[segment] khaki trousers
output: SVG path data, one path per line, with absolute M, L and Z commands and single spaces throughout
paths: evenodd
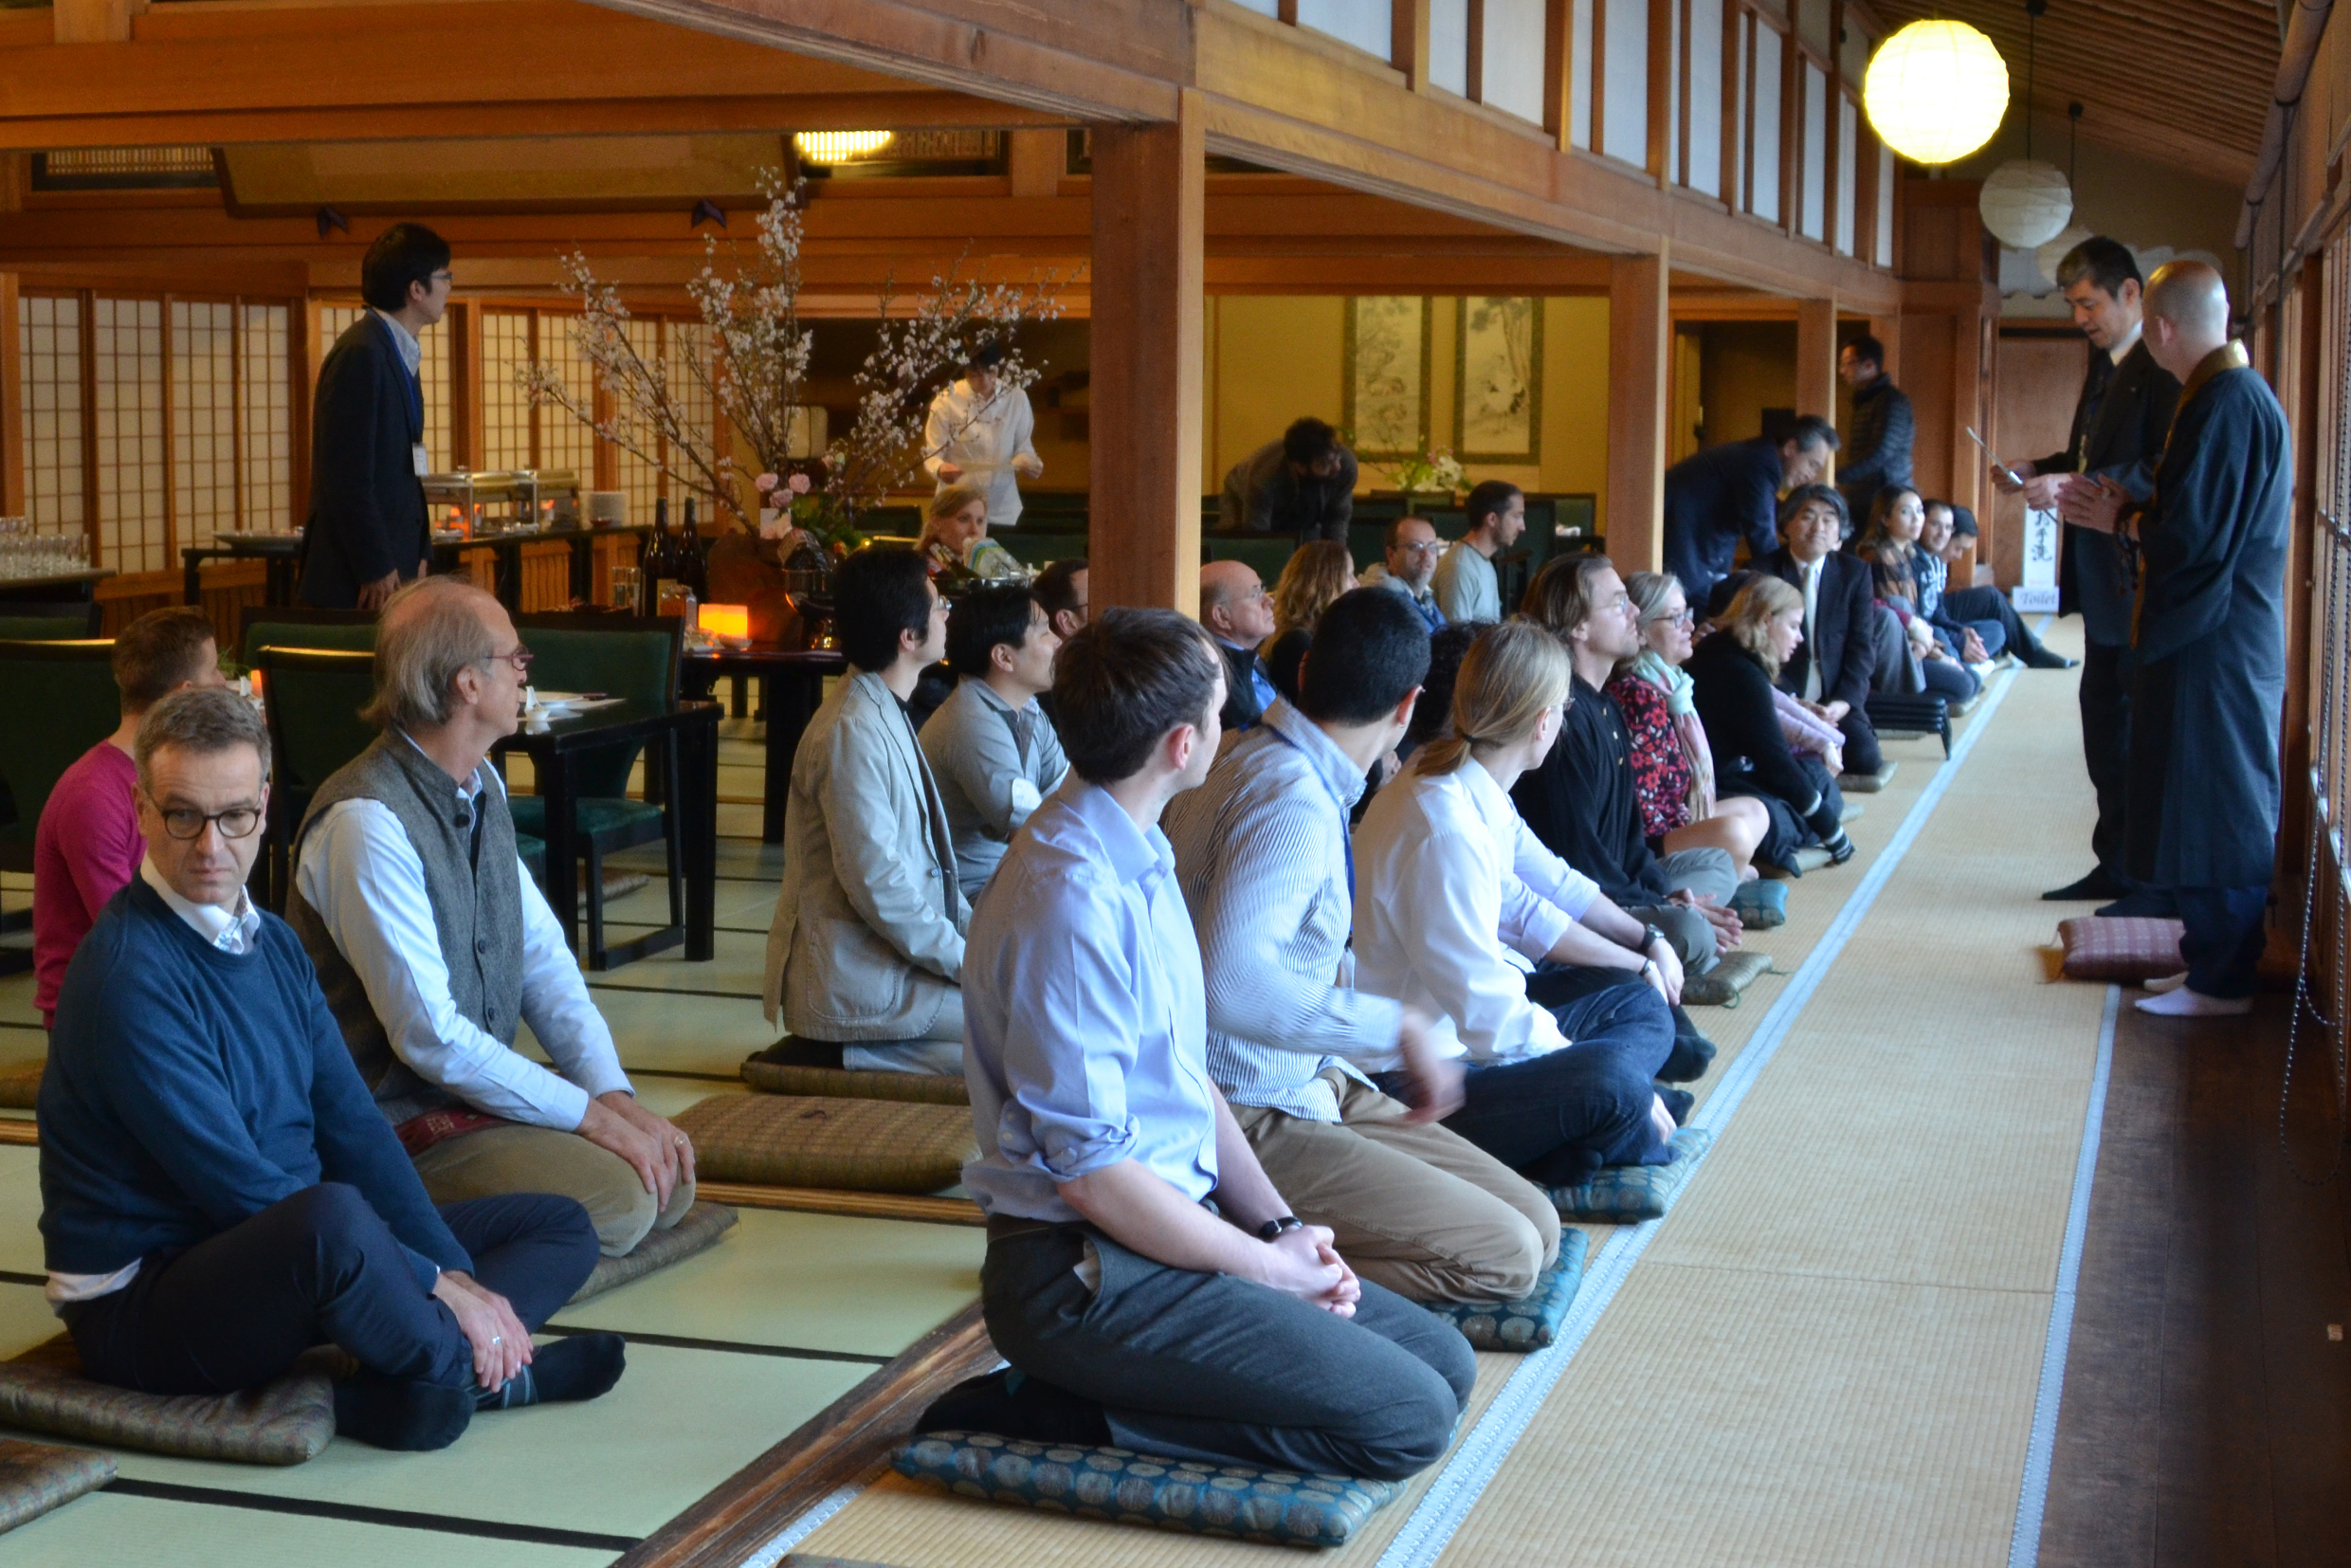
M 589 1212 L 604 1256 L 629 1253 L 652 1229 L 673 1227 L 695 1200 L 694 1183 L 683 1180 L 674 1189 L 668 1206 L 660 1209 L 633 1167 L 620 1158 L 573 1132 L 512 1124 L 485 1128 L 436 1142 L 413 1159 L 429 1197 L 438 1205 L 519 1193 L 553 1194 L 575 1199 Z
M 1540 1191 L 1498 1160 L 1438 1123 L 1407 1123 L 1409 1106 L 1334 1070 L 1322 1075 L 1338 1093 L 1341 1121 L 1325 1123 L 1262 1107 L 1233 1105 L 1231 1111 L 1270 1180 L 1301 1219 L 1332 1229 L 1339 1252 L 1360 1276 L 1417 1302 L 1518 1301 L 1532 1295 L 1539 1271 L 1557 1260 L 1561 1229 L 1557 1211 Z

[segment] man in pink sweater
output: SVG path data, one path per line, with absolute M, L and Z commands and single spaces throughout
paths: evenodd
M 120 695 L 121 722 L 116 732 L 82 756 L 61 775 L 43 810 L 36 832 L 33 907 L 36 1002 L 46 1026 L 52 1026 L 58 994 L 69 962 L 108 901 L 137 875 L 146 848 L 137 825 L 133 743 L 141 719 L 152 705 L 181 687 L 223 684 L 212 623 L 200 608 L 181 607 L 154 611 L 126 627 L 115 641 L 111 665 Z

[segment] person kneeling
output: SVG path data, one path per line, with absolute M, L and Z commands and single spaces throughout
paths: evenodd
M 377 740 L 319 785 L 295 838 L 296 880 L 286 917 L 307 950 L 355 1064 L 435 1201 L 453 1202 L 520 1191 L 560 1192 L 586 1206 L 607 1255 L 628 1253 L 653 1229 L 673 1227 L 695 1200 L 694 1155 L 687 1136 L 638 1103 L 560 925 L 519 858 L 502 780 L 488 759 L 490 746 L 518 729 L 527 653 L 496 596 L 455 576 L 428 577 L 396 592 L 383 611 L 375 661 Z M 522 1022 L 556 1066 L 546 1069 L 513 1048 Z
M 180 692 L 151 709 L 137 738 L 139 825 L 149 849 L 136 880 L 110 902 L 66 973 L 38 1109 L 47 1296 L 66 1322 L 87 1377 L 156 1395 L 220 1395 L 276 1379 L 313 1345 L 335 1343 L 363 1369 L 336 1391 L 337 1431 L 385 1448 L 432 1449 L 455 1441 L 477 1410 L 599 1395 L 619 1378 L 626 1347 L 618 1335 L 579 1336 L 537 1348 L 529 1336 L 583 1284 L 598 1257 L 595 1231 L 583 1207 L 567 1196 L 522 1193 L 436 1209 L 362 1083 L 301 945 L 282 921 L 251 906 L 245 890 L 266 809 L 269 744 L 261 720 L 245 700 L 219 689 Z
M 972 926 L 967 973 L 968 1077 L 979 1156 L 964 1167 L 965 1183 L 990 1218 L 981 1292 L 988 1333 L 1013 1369 L 961 1385 L 925 1413 L 921 1429 L 981 1431 L 1037 1441 L 1117 1446 L 1174 1458 L 1388 1480 L 1410 1477 L 1442 1455 L 1472 1385 L 1475 1359 L 1457 1329 L 1351 1271 L 1323 1228 L 1301 1225 L 1258 1162 L 1208 1074 L 1202 959 L 1158 818 L 1169 799 L 1203 781 L 1218 747 L 1225 665 L 1206 633 L 1173 611 L 1108 611 L 1063 647 L 1053 691 L 1073 777 L 1033 814 L 1006 855 Z
M 1402 776 L 1376 798 L 1359 831 L 1355 928 L 1358 985 L 1435 1016 L 1438 1046 L 1470 1060 L 1463 1106 L 1445 1124 L 1543 1186 L 1569 1185 L 1606 1165 L 1665 1162 L 1683 1090 L 1670 1107 L 1653 1086 L 1677 1044 L 1669 1002 L 1681 976 L 1670 944 L 1651 929 L 1638 953 L 1583 923 L 1600 898 L 1595 886 L 1540 849 L 1510 801 L 1508 789 L 1552 747 L 1572 688 L 1569 657 L 1554 636 L 1530 621 L 1512 621 L 1484 634 L 1464 659 L 1452 697 L 1452 735 L 1423 747 Z M 1579 975 L 1560 971 L 1565 997 L 1531 997 L 1527 967 L 1542 958 L 1579 968 L 1639 966 L 1640 982 L 1586 990 Z

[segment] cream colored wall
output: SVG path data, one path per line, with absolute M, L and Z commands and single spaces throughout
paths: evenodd
M 1345 300 L 1338 297 L 1213 296 L 1207 301 L 1204 392 L 1202 493 L 1217 493 L 1230 466 L 1306 414 L 1340 423 L 1343 409 Z M 1600 495 L 1604 528 L 1608 379 L 1608 301 L 1603 298 L 1565 297 L 1544 300 L 1540 459 L 1535 464 L 1474 465 L 1468 479 L 1502 478 L 1533 491 Z M 1449 447 L 1456 402 L 1454 299 L 1433 298 L 1430 352 L 1431 431 L 1433 444 Z M 1361 490 L 1394 488 L 1391 477 L 1367 463 L 1361 472 Z

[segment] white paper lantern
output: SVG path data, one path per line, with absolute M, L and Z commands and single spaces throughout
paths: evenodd
M 1985 227 L 2004 244 L 2016 249 L 2034 249 L 2062 233 L 2070 219 L 2074 202 L 2065 173 L 2050 162 L 2034 159 L 2013 159 L 1999 166 L 1984 180 L 1979 196 L 1979 211 Z
M 1921 165 L 1942 165 L 1966 156 L 1986 144 L 2001 123 L 2009 100 L 2009 72 L 1989 37 L 1962 22 L 1928 19 L 1906 26 L 1886 40 L 1872 56 L 1865 76 L 1864 107 L 1876 134 L 1900 155 Z
M 2050 286 L 2057 286 L 2057 270 L 2064 258 L 2072 248 L 2092 236 L 2093 231 L 2081 224 L 2069 224 L 2060 234 L 2038 247 L 2035 258 L 2039 272 Z

